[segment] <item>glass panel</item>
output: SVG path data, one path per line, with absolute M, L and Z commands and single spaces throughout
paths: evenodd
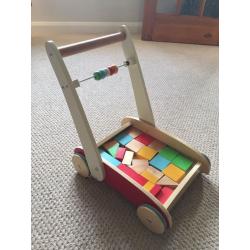
M 181 10 L 180 14 L 183 15 L 187 15 L 198 16 L 199 14 L 200 4 L 201 0 L 183 0 L 182 3 Z
M 206 16 L 218 18 L 219 16 L 219 0 L 207 0 L 205 4 L 205 7 L 203 15 Z
M 172 14 L 176 12 L 176 1 L 178 0 L 158 0 L 157 5 L 157 12 L 159 13 L 163 13 Z

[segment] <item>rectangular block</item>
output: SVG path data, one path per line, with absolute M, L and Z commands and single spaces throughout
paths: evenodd
M 132 165 L 135 166 L 141 165 L 145 166 L 149 166 L 149 164 L 148 160 L 142 159 L 133 159 L 132 161 Z
M 116 143 L 116 144 L 112 146 L 112 147 L 107 150 L 114 158 L 116 155 L 116 153 L 119 147 L 119 143 Z
M 164 187 L 156 194 L 156 198 L 163 204 L 165 203 L 172 193 L 174 191 L 170 188 L 168 187 Z
M 126 147 L 132 151 L 137 152 L 145 145 L 140 142 L 134 139 L 131 141 L 127 144 L 126 143 Z
M 157 194 L 157 192 L 158 194 L 161 189 L 161 186 L 157 184 L 155 184 L 155 185 L 150 191 L 155 197 Z
M 161 171 L 167 167 L 170 163 L 170 161 L 162 157 L 162 156 L 158 154 L 148 163 L 153 166 L 159 170 Z
M 126 151 L 123 159 L 122 164 L 131 165 L 134 154 L 134 152 L 130 151 Z
M 146 170 L 147 168 L 147 166 L 143 165 L 139 165 L 135 166 L 131 165 L 133 166 L 130 166 L 133 170 L 139 174 L 140 174 Z
M 156 183 L 157 182 L 159 178 L 154 175 L 148 171 L 147 172 L 147 168 L 145 171 L 141 173 L 141 176 L 145 177 L 146 179 L 152 183 Z
M 123 160 L 126 150 L 126 148 L 125 148 L 119 147 L 121 148 L 118 148 L 116 155 L 116 159 L 120 160 L 121 162 Z
M 147 171 L 149 172 L 155 176 L 159 179 L 165 175 L 162 173 L 162 172 L 151 166 L 148 166 Z
M 115 137 L 115 138 L 120 144 L 125 145 L 131 141 L 132 139 L 133 141 L 133 137 L 130 136 L 130 135 L 123 133 L 120 134 Z
M 156 151 L 160 151 L 160 150 L 165 147 L 167 146 L 163 143 L 157 140 L 154 140 L 153 142 L 148 145 L 150 147 L 156 150 Z
M 144 188 L 145 189 L 149 191 L 156 185 L 154 184 L 149 181 L 143 186 Z
M 132 137 L 134 138 L 141 134 L 142 132 L 139 130 L 133 127 L 131 127 L 127 129 L 126 133 Z
M 178 183 L 169 178 L 168 176 L 164 175 L 162 178 L 157 181 L 157 184 L 164 186 L 168 186 L 174 188 L 178 186 Z
M 157 154 L 157 151 L 147 146 L 144 146 L 144 147 L 140 149 L 137 153 L 137 155 L 144 158 L 144 159 L 151 160 L 154 156 L 155 155 Z
M 136 140 L 144 144 L 144 145 L 148 145 L 154 141 L 155 139 L 149 135 L 144 133 L 142 133 L 134 139 L 136 139 Z
M 147 183 L 148 180 L 134 171 L 134 170 L 127 166 L 122 164 L 121 164 L 117 167 L 121 170 L 126 174 L 129 176 L 138 183 L 143 186 Z
M 170 147 L 168 146 L 160 150 L 159 154 L 163 157 L 170 161 L 172 161 L 178 154 L 178 152 Z
M 102 147 L 106 150 L 107 150 L 117 144 L 117 141 L 115 140 L 109 140 L 109 141 L 103 144 Z
M 174 181 L 178 183 L 182 180 L 185 175 L 185 171 L 182 170 L 173 164 L 169 164 L 171 165 L 167 165 L 169 166 L 163 170 L 163 173 Z
M 100 151 L 100 155 L 103 161 L 104 160 L 108 162 L 114 166 L 116 167 L 120 165 L 122 163 L 116 159 L 106 152 L 101 150 Z
M 172 163 L 183 170 L 186 171 L 191 167 L 193 162 L 189 159 L 186 157 L 182 155 L 178 155 L 177 157 L 173 159 Z

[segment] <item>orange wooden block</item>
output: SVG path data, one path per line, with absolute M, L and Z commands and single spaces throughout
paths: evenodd
M 135 165 L 137 166 L 132 165 L 131 168 L 136 172 L 139 174 L 140 174 L 146 170 L 147 168 L 147 166 L 143 165 Z
M 122 164 L 131 165 L 132 160 L 134 155 L 134 152 L 130 151 L 126 151 L 123 159 Z
M 131 127 L 127 130 L 127 134 L 128 134 L 132 137 L 134 138 L 141 134 L 142 132 L 139 130 L 133 127 Z
M 149 181 L 143 186 L 146 190 L 150 191 L 155 185 L 156 184 L 154 184 Z
M 127 148 L 135 152 L 137 152 L 145 145 L 140 142 L 134 139 L 127 144 L 126 145 Z
M 178 183 L 169 178 L 169 177 L 165 175 L 159 180 L 158 180 L 157 184 L 164 186 L 168 186 L 174 188 L 178 186 Z
M 156 150 L 156 151 L 160 151 L 162 148 L 166 147 L 166 144 L 163 143 L 157 140 L 154 141 L 149 145 L 148 146 Z
M 180 182 L 183 178 L 185 176 L 185 172 L 179 168 L 174 165 L 175 164 L 171 164 L 167 166 L 163 171 L 163 173 L 174 181 L 178 183 L 180 183 Z
M 146 169 L 148 171 L 159 179 L 164 175 L 161 171 L 158 170 L 151 166 L 147 166 L 149 167 Z
M 146 169 L 145 171 L 141 173 L 141 177 L 142 176 L 152 183 L 156 183 L 157 182 L 159 178 L 154 175 Z
M 145 146 L 141 148 L 137 153 L 137 155 L 138 155 L 144 158 L 144 159 L 151 160 L 157 153 L 157 151 L 147 146 Z

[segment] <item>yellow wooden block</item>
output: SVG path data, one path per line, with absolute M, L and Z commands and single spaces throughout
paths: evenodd
M 159 179 L 164 175 L 161 171 L 158 170 L 151 166 L 147 166 L 149 167 L 146 169 L 148 171 Z
M 174 165 L 175 164 L 171 164 L 161 172 L 163 172 L 163 173 L 174 181 L 178 183 L 180 183 L 180 182 L 183 178 L 185 176 L 185 172 L 179 168 Z
M 133 159 L 135 159 L 146 160 L 144 158 L 136 154 L 135 154 Z
M 156 185 L 154 184 L 149 181 L 143 186 L 144 188 L 145 189 L 149 191 Z
M 140 175 L 144 177 L 149 181 L 153 183 L 156 183 L 157 182 L 159 178 L 154 175 L 148 171 L 146 169 L 145 171 L 140 174 Z
M 137 153 L 137 155 L 138 155 L 144 158 L 144 159 L 151 160 L 157 153 L 157 151 L 147 146 L 145 146 L 141 148 Z

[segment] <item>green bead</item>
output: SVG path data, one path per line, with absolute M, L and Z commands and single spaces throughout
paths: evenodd
M 105 69 L 103 69 L 99 71 L 100 75 L 101 75 L 101 79 L 104 79 L 106 77 L 106 73 Z
M 96 73 L 95 71 L 93 75 L 95 80 L 99 80 L 102 79 L 101 75 L 99 71 L 96 71 Z

